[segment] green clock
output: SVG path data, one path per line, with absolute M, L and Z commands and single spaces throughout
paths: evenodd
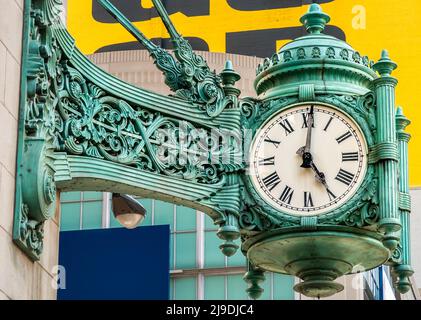
M 305 103 L 291 106 L 274 115 L 258 130 L 252 144 L 250 155 L 250 178 L 254 187 L 261 198 L 274 208 L 289 214 L 299 216 L 310 216 L 323 214 L 339 207 L 352 197 L 364 179 L 367 168 L 367 144 L 361 130 L 355 121 L 334 106 L 317 103 Z

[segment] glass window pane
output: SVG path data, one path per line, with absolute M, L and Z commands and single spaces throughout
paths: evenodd
M 176 234 L 176 269 L 191 269 L 196 267 L 196 233 L 185 233 L 181 234 Z
M 155 203 L 154 213 L 155 225 L 169 224 L 172 231 L 174 230 L 174 205 L 170 203 L 168 203 L 161 201 L 156 200 Z
M 294 293 L 293 289 L 294 283 L 294 277 L 292 276 L 278 274 L 274 274 L 274 299 L 277 300 L 294 300 Z
M 175 279 L 175 300 L 195 300 L 196 298 L 196 278 L 194 277 L 192 278 L 179 278 Z
M 248 298 L 247 292 L 245 291 L 247 288 L 247 284 L 243 279 L 243 275 L 231 275 L 227 276 L 227 299 L 230 300 L 247 300 Z
M 189 208 L 181 206 L 177 206 L 176 209 L 176 230 L 178 231 L 191 230 L 195 230 L 196 228 L 196 210 L 194 209 Z
M 76 201 L 80 201 L 81 196 L 81 192 L 62 192 L 60 195 L 60 200 L 61 202 Z
M 142 226 L 148 226 L 152 225 L 152 199 L 139 199 L 139 201 L 143 206 L 146 210 L 146 215 L 144 220 L 141 225 Z
M 211 229 L 209 230 L 217 230 L 218 228 L 218 226 L 214 224 L 213 220 L 208 216 L 209 215 L 204 214 L 205 218 L 204 217 L 205 221 L 205 229 L 207 230 Z
M 206 278 L 205 276 L 204 287 L 204 296 L 205 300 L 225 300 L 225 276 L 207 276 Z
M 123 227 L 118 221 L 115 217 L 113 213 L 112 209 L 110 209 L 110 228 L 119 228 Z
M 236 239 L 238 240 L 234 241 L 239 247 L 239 248 L 235 254 L 227 259 L 227 265 L 231 267 L 232 266 L 238 267 L 239 266 L 246 266 L 246 259 L 245 257 L 242 253 L 240 249 L 241 244 L 241 240 L 240 239 Z
M 174 294 L 174 284 L 175 280 L 174 279 L 170 279 L 169 284 L 170 284 L 169 289 L 170 290 L 169 295 L 170 300 L 174 300 L 175 299 Z
M 83 208 L 83 217 L 82 215 L 83 223 L 83 229 L 100 229 L 102 226 L 102 201 L 97 201 L 95 202 L 85 202 L 82 204 Z
M 61 209 L 60 230 L 62 231 L 79 230 L 80 228 L 80 202 L 76 202 L 78 203 L 67 203 L 61 204 Z
M 224 267 L 225 265 L 225 261 L 224 256 L 221 251 L 220 252 L 219 245 L 223 242 L 217 236 L 214 232 L 205 232 L 205 249 L 204 247 L 205 255 L 205 267 Z
M 263 300 L 271 300 L 271 273 L 267 272 L 265 272 L 265 280 L 259 284 L 262 289 L 264 290 L 260 298 L 258 299 Z
M 83 199 L 86 200 L 102 200 L 103 198 L 103 193 L 101 192 L 90 191 L 86 192 L 83 192 Z
M 172 269 L 174 269 L 175 265 L 174 264 L 174 234 L 170 234 L 170 250 L 169 248 L 170 254 L 170 261 L 169 259 L 170 264 L 169 268 Z

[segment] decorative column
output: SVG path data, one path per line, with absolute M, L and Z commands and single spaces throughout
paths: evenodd
M 410 134 L 406 133 L 405 129 L 411 122 L 404 116 L 402 108 L 398 107 L 396 115 L 396 124 L 398 144 L 399 154 L 399 168 L 400 172 L 399 177 L 399 208 L 400 218 L 402 226 L 400 243 L 401 245 L 401 259 L 399 263 L 393 266 L 393 270 L 399 278 L 396 284 L 396 289 L 403 294 L 410 290 L 411 286 L 409 278 L 414 272 L 411 267 L 410 252 L 410 223 L 411 201 L 409 192 L 408 165 L 408 143 L 411 137 Z
M 398 185 L 398 156 L 395 121 L 395 88 L 398 80 L 391 76 L 392 71 L 398 66 L 390 59 L 387 51 L 383 49 L 381 59 L 372 68 L 379 73 L 380 77 L 373 81 L 377 104 L 377 144 L 376 148 L 378 153 L 378 186 L 380 218 L 379 223 L 379 231 L 384 232 L 383 243 L 391 252 L 396 249 L 399 239 L 396 232 L 401 229 L 401 223 L 399 218 L 398 203 L 398 196 L 399 192 Z

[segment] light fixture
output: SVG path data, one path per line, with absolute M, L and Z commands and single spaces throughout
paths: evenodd
M 146 215 L 146 209 L 137 201 L 132 197 L 128 195 L 116 193 L 112 193 L 112 209 L 115 217 L 119 222 L 123 226 L 128 229 L 132 229 L 139 225 L 144 219 Z

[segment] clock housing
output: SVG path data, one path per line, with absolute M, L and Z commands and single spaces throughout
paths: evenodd
M 273 208 L 289 215 L 302 216 L 320 215 L 338 208 L 354 195 L 364 180 L 367 169 L 368 150 L 366 140 L 362 131 L 356 122 L 338 108 L 327 104 L 312 102 L 297 104 L 284 108 L 276 113 L 256 131 L 249 155 L 249 178 L 258 195 Z M 302 168 L 303 155 L 298 151 L 305 147 L 307 136 L 310 140 L 309 153 L 312 157 L 312 164 L 306 168 Z

